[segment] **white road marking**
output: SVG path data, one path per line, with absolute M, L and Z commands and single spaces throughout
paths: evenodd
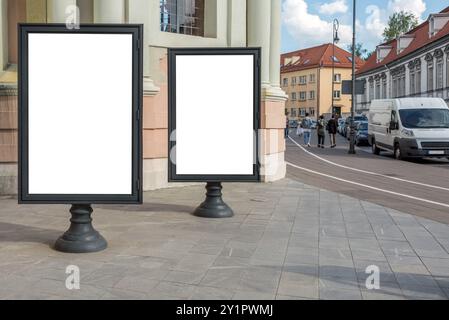
M 430 200 L 412 196 L 396 192 L 383 189 L 352 181 L 340 178 L 319 172 L 298 166 L 288 162 L 286 164 L 297 169 L 311 173 L 317 175 L 326 177 L 335 180 L 351 184 L 370 189 L 381 192 L 403 197 L 410 199 L 427 203 L 444 207 L 449 208 L 449 204 L 442 203 Z
M 310 155 L 322 161 L 335 166 L 349 170 L 353 171 L 381 177 L 408 183 L 422 186 L 441 190 L 448 191 L 449 191 L 449 188 L 442 187 L 423 183 L 409 180 L 403 179 L 382 174 L 354 168 L 335 163 L 319 156 L 307 150 L 299 144 L 293 139 L 289 136 L 289 139 L 296 145 L 305 152 Z

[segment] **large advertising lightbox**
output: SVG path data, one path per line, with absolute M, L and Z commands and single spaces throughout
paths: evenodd
M 260 48 L 205 48 L 185 49 L 169 49 L 169 147 L 170 151 L 169 172 L 169 180 L 173 182 L 179 181 L 204 182 L 259 181 L 258 140 L 260 97 Z
M 21 25 L 20 30 L 20 164 L 19 199 L 21 203 L 141 203 L 141 128 L 139 116 L 142 96 L 142 83 L 140 44 L 142 33 L 142 26 L 124 25 L 99 25 L 83 26 L 79 29 L 69 29 L 64 25 Z

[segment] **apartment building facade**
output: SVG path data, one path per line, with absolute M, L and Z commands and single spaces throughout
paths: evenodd
M 379 45 L 374 53 L 357 73 L 357 79 L 365 82 L 365 93 L 358 96 L 356 108 L 357 112 L 362 113 L 368 112 L 372 100 L 381 99 L 411 97 L 436 97 L 443 98 L 449 105 L 449 7 L 439 13 L 431 14 L 427 20 L 409 32 L 392 41 Z
M 265 182 L 284 178 L 286 171 L 286 165 L 284 160 L 285 144 L 283 133 L 285 126 L 285 117 L 284 113 L 286 96 L 280 87 L 280 70 L 279 61 L 281 42 L 281 2 L 277 0 L 0 0 L 0 187 L 0 194 L 16 194 L 17 188 L 17 22 L 54 23 L 66 23 L 73 15 L 72 9 L 76 6 L 79 10 L 80 23 L 144 23 L 144 124 L 144 190 L 168 187 L 168 101 L 167 78 L 167 48 L 176 47 L 261 47 L 263 58 L 261 62 L 262 82 L 260 148 L 261 174 Z M 232 91 L 233 84 L 229 82 L 229 86 L 223 90 L 223 94 Z M 232 130 L 231 123 L 228 130 Z
M 288 100 L 286 104 L 286 113 L 290 120 L 295 120 L 302 119 L 307 112 L 312 117 L 316 118 L 320 115 L 324 115 L 328 118 L 333 114 L 338 114 L 342 116 L 350 114 L 351 104 L 350 96 L 342 94 L 342 80 L 352 80 L 352 56 L 349 52 L 331 44 L 325 44 L 320 46 L 301 50 L 284 54 L 281 57 L 281 86 L 288 96 Z M 356 64 L 357 68 L 363 65 L 363 61 L 357 57 Z

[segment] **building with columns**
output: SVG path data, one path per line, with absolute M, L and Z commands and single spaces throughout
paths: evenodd
M 281 1 L 277 0 L 0 0 L 0 194 L 15 194 L 17 190 L 17 23 L 22 22 L 55 23 L 66 23 L 73 13 L 68 9 L 78 5 L 80 23 L 143 23 L 145 32 L 144 51 L 144 189 L 148 190 L 167 187 L 168 149 L 167 145 L 168 133 L 167 48 L 174 47 L 262 47 L 262 53 L 261 156 L 261 171 L 264 181 L 272 181 L 284 178 L 286 171 L 286 165 L 284 161 L 285 143 L 284 138 L 286 94 L 280 89 L 280 68 L 279 61 L 281 41 Z M 223 94 L 231 90 L 233 84 L 229 82 L 229 87 L 223 89 Z M 230 123 L 229 130 L 233 130 Z
M 409 32 L 392 41 L 377 46 L 376 50 L 366 63 L 357 73 L 357 79 L 365 82 L 365 94 L 357 96 L 356 112 L 361 113 L 368 112 L 372 100 L 407 97 L 435 97 L 444 98 L 449 105 L 449 7 L 440 12 L 429 16 L 428 20 Z

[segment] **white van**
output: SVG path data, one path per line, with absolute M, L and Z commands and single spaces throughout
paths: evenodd
M 443 99 L 437 98 L 403 98 L 399 99 L 372 100 L 368 118 L 369 120 L 368 140 L 372 147 L 374 154 L 379 154 L 381 150 L 392 151 L 396 159 L 403 159 L 415 157 L 419 158 L 428 157 L 449 157 L 449 108 Z

